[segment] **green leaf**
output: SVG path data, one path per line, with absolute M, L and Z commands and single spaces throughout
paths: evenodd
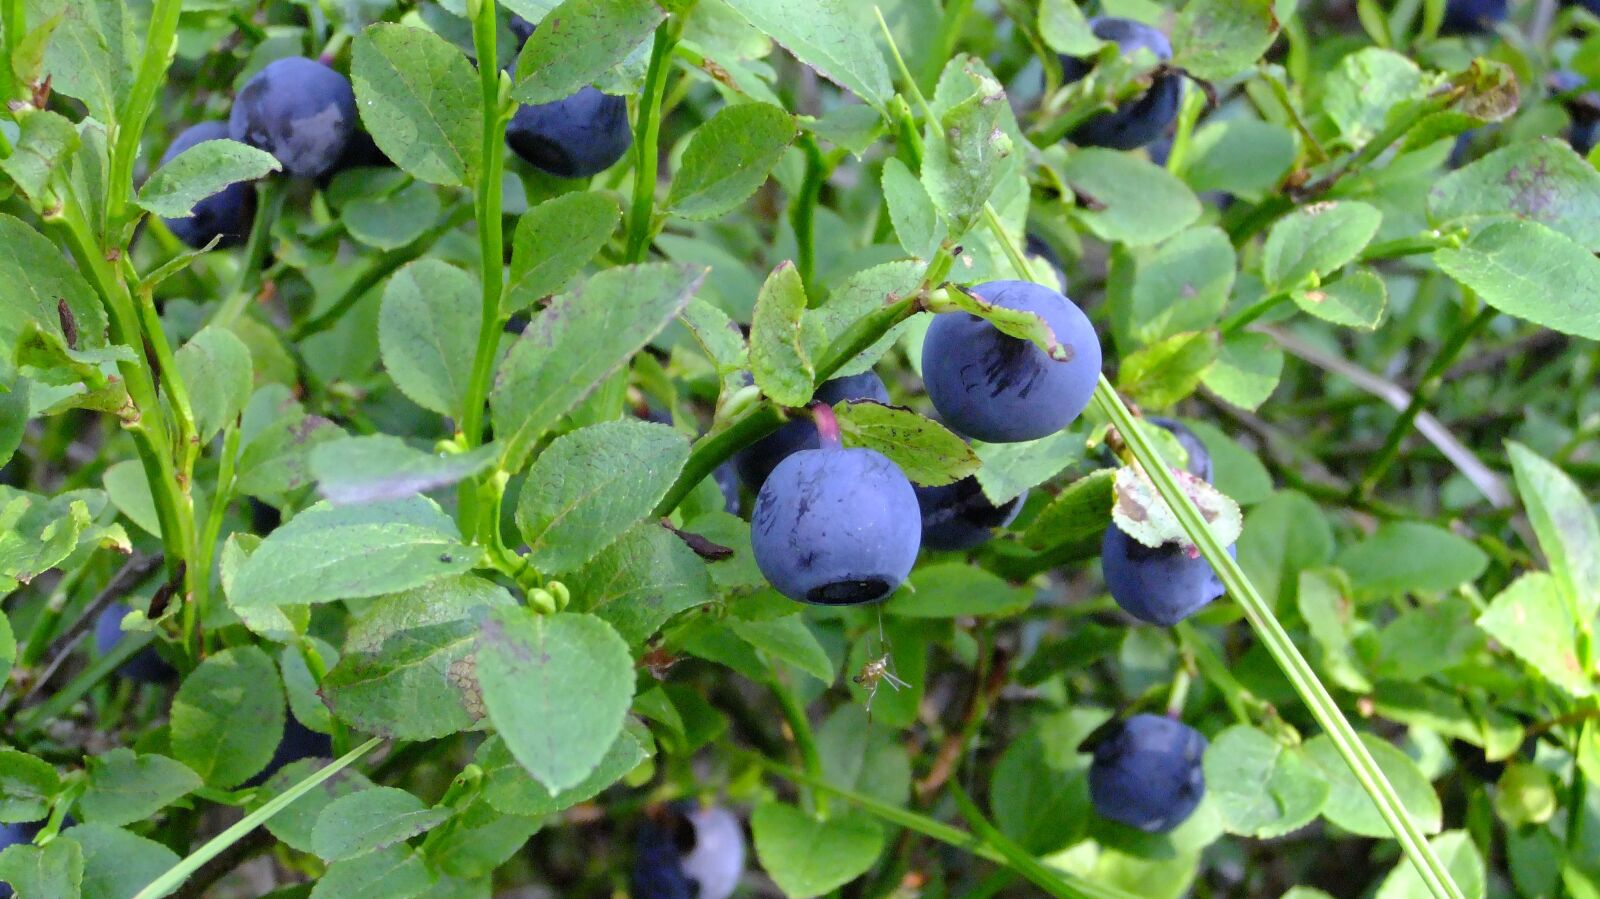
M 1076 480 L 1059 493 L 1032 521 L 1021 537 L 1029 548 L 1040 551 L 1056 546 L 1076 544 L 1096 538 L 1104 532 L 1110 520 L 1108 514 L 1114 499 L 1112 487 L 1114 471 L 1102 468 Z
M 1133 401 L 1152 410 L 1167 410 L 1195 392 L 1206 372 L 1220 354 L 1217 336 L 1209 331 L 1176 334 L 1128 354 L 1122 362 L 1117 378 L 1118 387 Z
M 1237 550 L 1239 563 L 1269 606 L 1281 610 L 1288 610 L 1295 599 L 1301 571 L 1327 564 L 1333 557 L 1334 545 L 1331 527 L 1316 504 L 1302 494 L 1290 490 L 1274 494 L 1251 510 L 1246 517 Z
M 351 858 L 389 847 L 432 829 L 450 817 L 452 812 L 446 808 L 430 808 L 410 792 L 392 787 L 376 786 L 332 800 L 323 810 L 313 830 L 312 837 L 316 854 L 329 861 Z
M 958 310 L 986 320 L 1004 334 L 1033 343 L 1053 359 L 1062 362 L 1071 361 L 1075 356 L 1075 349 L 1069 344 L 1062 344 L 1042 317 L 1034 313 L 996 305 L 965 288 L 948 284 L 944 302 L 935 308 L 936 312 L 945 313 Z
M 386 849 L 333 863 L 317 882 L 311 893 L 311 899 L 337 899 L 355 896 L 381 896 L 385 899 L 412 899 L 425 893 L 433 884 L 434 878 L 422 859 L 409 845 L 401 844 Z
M 1186 184 L 1147 160 L 1119 151 L 1093 147 L 1074 149 L 1061 168 L 1061 176 L 1082 201 L 1071 212 L 1095 235 L 1108 242 L 1121 242 L 1133 247 L 1157 244 L 1179 233 L 1198 218 L 1202 207 Z
M 1600 172 L 1575 153 L 1563 139 L 1544 138 L 1505 146 L 1441 178 L 1428 193 L 1428 212 L 1431 221 L 1443 225 L 1461 222 L 1472 223 L 1480 219 L 1516 219 L 1537 222 L 1555 230 L 1590 251 L 1600 251 Z
M 535 441 L 677 317 L 702 283 L 705 268 L 655 263 L 608 269 L 594 276 L 581 289 L 558 296 L 543 312 L 536 316 L 501 365 L 491 400 L 494 428 L 505 444 L 504 468 L 518 470 Z
M 763 867 L 782 891 L 794 899 L 807 899 L 827 893 L 855 879 L 870 868 L 883 850 L 885 839 L 882 829 L 870 819 L 850 816 L 822 821 L 796 807 L 776 802 L 768 802 L 757 807 L 751 821 L 756 851 Z
M 1257 838 L 1269 838 L 1293 832 L 1316 818 L 1328 796 L 1329 786 L 1319 770 L 1298 747 L 1286 746 L 1267 734 L 1247 725 L 1236 725 L 1215 736 L 1204 757 L 1204 777 L 1227 832 Z
M 1296 305 L 1303 311 L 1334 324 L 1365 330 L 1374 330 L 1382 319 L 1387 302 L 1387 289 L 1381 277 L 1367 270 L 1348 271 L 1343 277 L 1318 287 L 1297 289 L 1292 292 L 1291 296 Z
M 56 173 L 67 165 L 79 144 L 79 135 L 69 120 L 49 110 L 30 110 L 20 117 L 20 132 L 9 156 L 0 160 L 0 167 L 31 200 L 36 208 L 42 207 L 48 198 L 48 192 Z
M 1320 768 L 1330 787 L 1322 813 L 1330 822 L 1355 834 L 1382 839 L 1393 838 L 1393 832 L 1381 816 L 1368 793 L 1345 762 L 1331 739 L 1325 735 L 1319 735 L 1304 744 L 1305 755 Z M 1441 827 L 1442 813 L 1439 800 L 1432 787 L 1414 761 L 1398 748 L 1374 735 L 1362 733 L 1360 738 L 1395 791 L 1412 820 L 1423 833 L 1437 833 Z
M 1049 480 L 1083 457 L 1085 446 L 1084 434 L 1071 430 L 1064 430 L 1053 435 L 1033 441 L 1005 444 L 989 444 L 974 442 L 972 446 L 982 465 L 976 476 L 985 495 L 992 504 L 1000 505 Z
M 773 661 L 780 661 L 816 678 L 826 685 L 831 685 L 835 678 L 835 665 L 800 614 L 762 620 L 727 619 L 729 628 L 742 639 L 764 653 Z
M 823 775 L 829 783 L 896 806 L 905 806 L 910 799 L 912 780 L 910 760 L 898 732 L 881 724 L 874 726 L 862 705 L 846 704 L 837 708 L 815 733 Z
M 0 376 L 0 467 L 4 467 L 10 460 L 20 445 L 30 417 L 31 405 L 30 401 L 31 381 L 21 376 L 6 381 L 6 376 Z
M 1089 23 L 1074 0 L 1040 0 L 1037 24 L 1040 34 L 1049 46 L 1059 53 L 1073 56 L 1086 57 L 1095 55 L 1103 43 L 1094 35 Z
M 102 122 L 115 122 L 118 104 L 122 102 L 134 79 L 132 70 L 141 53 L 142 16 L 122 3 L 105 0 L 39 0 L 26 4 L 26 20 L 37 24 L 60 13 L 61 19 L 45 48 L 43 74 L 50 76 L 52 90 L 83 101 L 92 117 Z
M 592 425 L 559 437 L 536 459 L 520 494 L 515 519 L 529 550 L 527 558 L 534 567 L 550 574 L 574 570 L 595 556 L 651 511 L 666 493 L 690 454 L 686 437 L 668 426 L 634 420 L 621 420 Z
M 1318 666 L 1330 680 L 1349 691 L 1364 693 L 1371 692 L 1374 686 L 1357 663 L 1351 647 L 1356 635 L 1371 628 L 1355 614 L 1354 604 L 1349 597 L 1348 580 L 1340 570 L 1328 568 L 1300 571 L 1297 589 L 1298 608 L 1316 645 Z
M 269 535 L 238 571 L 230 596 L 231 603 L 240 607 L 316 603 L 398 592 L 473 569 L 483 553 L 479 547 L 463 545 L 454 522 L 429 500 L 416 495 L 406 499 L 339 507 L 323 502 L 312 506 Z
M 1392 110 L 1423 96 L 1430 85 L 1417 64 L 1399 53 L 1375 47 L 1369 47 L 1344 56 L 1323 83 L 1323 111 L 1336 127 L 1346 147 L 1356 148 L 1373 138 L 1385 125 Z
M 81 847 L 83 859 L 82 899 L 129 899 L 181 860 L 165 845 L 121 829 L 102 824 L 89 823 L 68 829 L 62 833 Z
M 262 770 L 268 764 L 284 730 L 286 701 L 276 668 L 265 652 L 254 646 L 240 646 L 210 655 L 184 679 L 171 705 L 171 748 L 175 757 L 212 786 L 223 788 L 234 787 Z
M 353 41 L 350 73 L 363 123 L 383 153 L 405 172 L 422 181 L 443 185 L 458 185 L 474 180 L 480 156 L 482 99 L 474 67 L 459 50 L 431 31 L 397 24 L 379 23 L 366 28 Z
M 563 194 L 549 199 L 530 209 L 519 218 L 513 239 L 513 251 L 503 311 L 514 312 L 529 308 L 545 297 L 558 292 L 594 257 L 614 232 L 620 219 L 620 210 L 615 200 L 603 193 L 586 191 Z
M 306 636 L 307 647 L 296 642 L 282 648 L 278 654 L 278 661 L 285 685 L 291 717 L 315 732 L 325 734 L 334 733 L 334 721 L 317 678 L 307 663 L 307 657 L 314 653 L 324 670 L 331 670 L 340 662 L 340 653 L 330 644 L 316 636 Z
M 1130 332 L 1140 344 L 1151 344 L 1178 333 L 1197 331 L 1214 326 L 1233 288 L 1237 265 L 1234 250 L 1225 233 L 1211 225 L 1186 230 L 1165 243 L 1151 256 L 1139 265 L 1126 314 Z
M 1584 669 L 1579 652 L 1579 635 L 1557 579 L 1543 572 L 1528 572 L 1514 581 L 1497 595 L 1477 621 L 1478 626 L 1551 683 L 1579 698 L 1594 693 L 1594 673 Z
M 267 821 L 265 826 L 272 835 L 289 847 L 305 853 L 313 852 L 313 829 L 323 810 L 335 799 L 372 788 L 373 784 L 364 774 L 351 768 L 344 768 L 289 804 Z M 284 793 L 325 766 L 329 759 L 308 758 L 289 763 L 273 775 L 256 794 L 255 808 Z
M 1269 232 L 1263 251 L 1262 276 L 1269 291 L 1281 291 L 1303 286 L 1309 279 L 1325 277 L 1356 258 L 1377 232 L 1382 220 L 1382 213 L 1375 207 L 1356 201 L 1328 201 L 1304 207 L 1279 220 Z
M 891 157 L 884 162 L 881 178 L 881 187 L 890 217 L 900 244 L 911 255 L 920 259 L 931 259 L 947 234 L 931 197 L 916 176 L 897 158 Z
M 131 749 L 117 748 L 94 758 L 89 765 L 89 787 L 79 801 L 78 810 L 86 821 L 120 826 L 151 818 L 161 809 L 203 786 L 201 778 L 185 765 L 161 754 L 136 755 Z
M 496 610 L 482 623 L 477 670 L 489 716 L 512 753 L 528 772 L 553 792 L 576 787 L 594 772 L 620 732 L 634 691 L 634 667 L 627 645 L 611 626 L 593 615 L 566 613 L 543 616 L 518 608 Z
M 16 659 L 17 647 L 12 627 L 3 611 L 0 611 L 0 680 L 9 680 L 12 666 Z
M 488 878 L 494 870 L 519 853 L 530 838 L 542 825 L 541 818 L 502 813 L 480 797 L 461 809 L 425 841 L 423 848 L 430 863 L 457 878 Z M 489 893 L 490 885 L 486 880 L 478 892 L 460 894 L 461 899 L 476 899 Z M 443 878 L 426 899 L 444 899 L 438 888 L 446 883 Z
M 839 403 L 833 406 L 844 445 L 871 449 L 883 454 L 896 464 L 911 481 L 927 486 L 938 486 L 954 483 L 976 472 L 980 465 L 978 458 L 966 442 L 943 426 L 906 408 L 868 401 Z
M 1145 470 L 1135 464 L 1119 468 L 1114 475 L 1112 517 L 1118 527 L 1140 543 L 1153 548 L 1174 542 L 1187 546 L 1192 545 L 1188 535 L 1169 505 L 1159 495 Z M 1219 543 L 1224 546 L 1233 545 L 1241 534 L 1242 518 L 1238 505 L 1210 485 L 1182 469 L 1173 467 L 1171 472 L 1179 487 L 1188 495 L 1207 522 Z
M 847 89 L 881 112 L 894 92 L 887 63 L 876 42 L 879 29 L 867 6 L 850 0 L 727 0 L 728 4 L 755 26 L 825 78 Z
M 1439 268 L 1500 311 L 1575 336 L 1600 340 L 1600 319 L 1592 311 L 1600 306 L 1600 263 L 1589 250 L 1544 225 L 1531 221 L 1503 221 L 1493 223 L 1474 233 L 1463 248 L 1437 250 L 1432 257 Z
M 1592 619 L 1600 602 L 1600 523 L 1583 492 L 1566 473 L 1522 444 L 1508 441 L 1508 449 L 1518 490 L 1539 543 L 1557 585 L 1573 612 L 1574 620 L 1585 621 Z
M 995 616 L 1002 617 L 1018 614 L 1032 603 L 1033 591 L 1011 585 L 997 576 L 977 567 L 959 562 L 947 562 L 921 567 L 910 576 L 908 589 L 897 590 L 884 608 L 888 613 L 899 617 L 916 618 L 942 618 Z
M 1195 131 L 1182 177 L 1196 193 L 1220 191 L 1256 200 L 1274 190 L 1293 165 L 1296 149 L 1294 134 L 1286 127 L 1249 118 L 1232 118 L 1219 122 L 1210 122 Z
M 1463 896 L 1469 899 L 1482 899 L 1486 894 L 1485 863 L 1471 835 L 1466 830 L 1453 830 L 1441 834 L 1429 841 L 1430 846 L 1443 863 Z M 1374 899 L 1409 899 L 1429 894 L 1427 886 L 1411 861 L 1402 859 L 1384 880 L 1374 895 Z
M 1212 484 L 1241 505 L 1252 505 L 1266 498 L 1272 491 L 1271 477 L 1255 452 L 1246 448 L 1216 425 L 1204 420 L 1185 418 L 1182 422 L 1200 437 L 1215 461 Z
M 237 464 L 235 490 L 242 494 L 259 498 L 282 508 L 300 489 L 312 483 L 309 462 L 310 451 L 317 445 L 343 436 L 343 432 L 328 419 L 307 413 L 281 384 L 269 384 L 253 394 L 241 421 L 240 441 L 243 448 Z
M 97 296 L 84 279 L 50 240 L 26 223 L 9 215 L 0 214 L 0 283 L 6 284 L 6 302 L 0 305 L 0 346 L 8 355 L 30 322 L 59 337 L 62 333 L 58 304 L 64 301 L 76 323 L 79 347 L 101 347 L 107 343 L 107 324 L 106 313 Z
M 913 294 L 919 287 L 926 266 L 914 260 L 900 260 L 869 267 L 855 273 L 831 289 L 826 300 L 821 306 L 807 310 L 803 328 L 808 354 L 814 358 L 822 355 L 830 344 L 841 336 L 862 317 Z M 883 337 L 838 370 L 832 377 L 841 377 L 863 373 L 871 369 L 918 320 L 927 318 L 926 314 L 919 313 L 885 332 Z
M 1052 853 L 1082 838 L 1092 817 L 1086 779 L 1089 757 L 1076 751 L 1080 743 L 1109 717 L 1106 712 L 1091 708 L 1079 708 L 1043 716 L 1008 745 L 995 764 L 989 788 L 989 801 L 997 828 L 1027 849 L 1040 854 Z
M 345 204 L 340 211 L 340 218 L 350 236 L 369 246 L 393 251 L 410 244 L 432 227 L 438 218 L 441 207 L 438 191 L 427 183 L 413 182 L 394 191 L 359 197 Z
M 1173 63 L 1198 79 L 1221 80 L 1249 71 L 1272 44 L 1279 30 L 1274 0 L 1188 0 L 1178 18 L 1173 35 L 1174 54 Z
M 445 487 L 481 473 L 492 466 L 499 449 L 491 443 L 466 453 L 433 453 L 413 448 L 397 437 L 377 434 L 336 440 L 318 445 L 310 453 L 310 464 L 322 495 L 337 506 L 395 500 Z
M 582 567 L 567 581 L 573 609 L 592 613 L 611 624 L 632 647 L 643 643 L 675 614 L 711 602 L 714 598 L 707 564 L 675 534 L 651 520 L 638 523 Z
M 807 305 L 805 288 L 793 263 L 786 261 L 777 266 L 765 281 L 756 300 L 751 324 L 749 357 L 752 373 L 758 387 L 778 404 L 786 406 L 804 406 L 813 396 L 814 369 L 803 336 L 802 321 Z
M 1363 641 L 1362 648 L 1368 651 L 1370 669 L 1376 679 L 1405 682 L 1418 682 L 1425 678 L 1469 663 L 1472 658 L 1483 651 L 1487 642 L 1482 632 L 1472 625 L 1479 608 L 1459 595 L 1449 594 L 1434 602 L 1407 608 L 1369 639 Z
M 481 315 L 478 283 L 474 277 L 440 260 L 424 258 L 408 264 L 391 277 L 383 293 L 378 333 L 384 367 L 404 394 L 426 409 L 459 419 L 470 379 Z
M 277 159 L 269 153 L 236 141 L 219 139 L 205 141 L 187 149 L 155 171 L 139 191 L 138 204 L 153 214 L 169 218 L 187 217 L 192 213 L 194 205 L 234 183 L 260 179 L 283 168 Z
M 253 371 L 250 351 L 243 342 L 229 330 L 208 326 L 200 331 L 175 353 L 175 362 L 188 392 L 198 436 L 202 443 L 208 442 L 226 425 L 236 420 L 249 401 L 253 387 Z
M 623 61 L 631 51 L 649 37 L 667 14 L 652 0 L 565 0 L 545 18 L 523 47 L 516 63 L 517 80 L 513 93 L 515 99 L 524 104 L 542 104 L 564 99 L 596 81 L 607 71 Z
M 57 838 L 42 848 L 26 843 L 15 844 L 0 852 L 0 883 L 9 884 L 21 897 L 75 897 L 81 895 L 84 867 L 83 850 L 76 840 L 69 838 Z
M 60 781 L 55 769 L 43 760 L 13 749 L 0 749 L 0 822 L 11 823 L 40 820 L 49 814 L 52 800 L 60 788 Z
M 485 714 L 476 674 L 474 653 L 481 620 L 493 609 L 516 604 L 506 589 L 481 578 L 465 576 L 440 580 L 415 589 L 380 597 L 366 607 L 350 628 L 339 662 L 328 672 L 321 685 L 322 693 L 338 717 L 363 731 L 404 740 L 436 739 L 473 727 Z
M 1382 524 L 1370 537 L 1342 551 L 1337 563 L 1350 574 L 1357 593 L 1367 596 L 1389 596 L 1405 593 L 1440 593 L 1476 579 L 1487 568 L 1488 558 L 1474 543 L 1436 526 L 1415 521 L 1393 521 Z
M 592 773 L 576 786 L 553 794 L 537 781 L 531 778 L 512 755 L 501 738 L 494 736 L 483 742 L 475 753 L 474 760 L 484 771 L 484 797 L 494 807 L 505 813 L 537 817 L 552 814 L 593 798 L 644 762 L 648 756 L 648 731 L 636 724 L 621 732 Z M 645 741 L 633 732 L 633 726 L 644 732 Z
M 1230 336 L 1223 341 L 1216 359 L 1202 376 L 1202 383 L 1227 402 L 1243 409 L 1254 410 L 1268 399 L 1279 383 L 1284 361 L 1283 353 L 1269 335 L 1256 333 L 1243 333 Z
M 798 133 L 794 117 L 782 108 L 765 103 L 754 102 L 726 106 L 694 130 L 683 153 L 679 169 L 673 177 L 666 205 L 674 215 L 695 220 L 716 218 L 730 212 L 747 199 L 764 183 Z
M 951 236 L 965 235 L 982 216 L 985 206 L 1004 177 L 1015 170 L 1014 142 L 1006 127 L 1011 111 L 1003 87 L 980 61 L 962 55 L 950 61 L 940 87 L 950 77 L 959 85 L 965 97 L 942 113 L 937 130 L 928 122 L 924 137 L 925 149 L 921 173 L 922 183 L 933 203 L 945 217 Z

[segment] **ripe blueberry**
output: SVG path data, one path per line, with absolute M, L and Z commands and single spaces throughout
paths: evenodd
M 1092 804 L 1100 816 L 1152 833 L 1166 833 L 1177 827 L 1191 815 L 1206 792 L 1201 761 L 1208 742 L 1200 733 L 1182 723 L 1163 716 L 1140 714 L 1127 719 L 1095 745 L 1088 777 Z
M 545 104 L 519 106 L 506 131 L 506 141 L 515 152 L 533 166 L 552 175 L 569 179 L 593 176 L 615 164 L 630 147 L 632 139 L 625 98 L 606 94 L 587 85 L 571 96 Z
M 1445 35 L 1484 34 L 1492 33 L 1496 24 L 1505 20 L 1508 13 L 1508 0 L 1448 0 L 1444 18 L 1441 24 L 1440 33 Z
M 145 683 L 164 683 L 170 681 L 175 674 L 174 669 L 158 655 L 154 647 L 147 647 L 130 658 L 117 669 L 117 673 L 128 680 Z M 97 654 L 104 655 L 111 651 L 124 637 L 120 622 L 130 610 L 128 606 L 121 604 L 113 604 L 102 611 L 96 620 L 94 637 Z
M 1063 295 L 1047 287 L 1024 281 L 992 281 L 973 288 L 973 293 L 996 306 L 1035 313 L 1051 328 L 1057 341 L 1071 353 L 1069 361 L 1057 361 L 1029 341 L 1004 334 L 982 318 L 962 312 L 937 315 L 927 332 L 922 355 L 924 379 L 928 396 L 946 423 L 960 434 L 987 442 L 1021 442 L 1045 437 L 1067 426 L 1082 412 L 1093 395 L 1101 369 L 1101 348 L 1092 326 L 1081 310 Z
M 164 218 L 163 223 L 184 243 L 195 250 L 204 247 L 214 238 L 221 237 L 216 247 L 223 248 L 240 245 L 248 234 L 254 212 L 255 194 L 249 182 L 236 182 L 195 204 L 190 216 L 182 218 Z M 228 124 L 218 121 L 208 121 L 191 126 L 180 133 L 160 159 L 163 165 L 195 145 L 208 141 L 228 138 Z
M 234 139 L 274 154 L 288 174 L 312 179 L 330 170 L 342 156 L 357 126 L 357 110 L 350 80 L 325 65 L 304 57 L 288 57 L 273 61 L 250 79 L 237 95 L 229 119 L 229 134 Z
M 633 899 L 726 899 L 733 894 L 743 873 L 745 861 L 745 841 L 740 822 L 730 811 L 719 807 L 702 808 L 681 805 L 666 810 L 663 823 L 647 820 L 639 835 L 637 855 L 633 873 Z
M 997 507 L 989 501 L 975 477 L 970 476 L 952 484 L 932 487 L 914 486 L 921 513 L 921 542 L 924 547 L 940 551 L 961 551 L 975 548 L 993 537 L 995 530 L 1006 526 L 1015 519 L 1026 497 L 1026 493 Z
M 1137 541 L 1113 524 L 1108 527 L 1103 539 L 1101 556 L 1103 577 L 1113 598 L 1124 611 L 1146 623 L 1170 627 L 1224 594 L 1225 588 L 1207 560 L 1199 554 L 1191 557 L 1188 549 L 1174 541 L 1152 549 Z M 1234 555 L 1234 548 L 1229 546 L 1229 554 Z
M 750 491 L 758 491 L 777 465 L 795 452 L 820 447 L 815 427 L 808 421 L 790 421 L 771 434 L 737 453 L 733 460 L 740 479 Z M 890 399 L 883 381 L 874 373 L 869 371 L 858 375 L 831 379 L 816 389 L 813 400 L 831 405 L 843 401 L 871 400 L 886 404 Z
M 1187 454 L 1188 462 L 1186 468 L 1188 472 L 1201 480 L 1211 482 L 1213 471 L 1211 456 L 1205 445 L 1195 433 L 1183 424 L 1173 419 L 1153 416 L 1146 419 L 1149 423 L 1157 425 L 1174 435 Z
M 1561 70 L 1551 74 L 1548 79 L 1548 86 L 1553 94 L 1563 95 L 1563 103 L 1572 121 L 1567 137 L 1568 142 L 1579 155 L 1586 156 L 1597 142 L 1597 134 L 1600 130 L 1600 92 L 1583 90 L 1588 80 L 1573 71 Z
M 875 451 L 863 448 L 842 449 L 830 408 L 821 404 L 814 407 L 822 448 L 794 453 L 777 466 L 758 493 L 752 521 L 752 549 L 761 572 L 778 591 L 796 601 L 827 605 L 855 605 L 889 597 L 911 571 L 920 545 L 920 518 L 916 495 L 908 479 L 892 461 Z
M 1181 75 L 1167 73 L 1156 75 L 1146 93 L 1124 102 L 1113 111 L 1100 113 L 1087 120 L 1070 133 L 1069 138 L 1074 144 L 1125 150 L 1136 149 L 1152 142 L 1174 121 L 1182 94 Z M 1141 49 L 1146 50 L 1162 62 L 1170 61 L 1173 50 L 1166 36 L 1154 27 L 1133 20 L 1111 17 L 1099 17 L 1090 21 L 1092 32 L 1101 40 L 1114 42 L 1124 54 L 1132 54 Z M 1061 56 L 1064 83 L 1071 84 L 1084 78 L 1093 69 L 1093 60 Z
M 257 786 L 263 783 L 279 770 L 289 764 L 307 758 L 332 758 L 332 741 L 329 735 L 313 731 L 302 724 L 290 713 L 286 718 L 284 733 L 270 761 L 262 771 L 246 782 L 245 786 Z

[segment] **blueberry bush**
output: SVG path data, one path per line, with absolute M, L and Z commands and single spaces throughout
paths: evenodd
M 343 899 L 912 897 L 1600 897 L 1600 529 L 1593 500 L 1600 475 L 1600 4 L 1534 0 L 0 0 L 0 895 L 32 899 L 274 896 Z

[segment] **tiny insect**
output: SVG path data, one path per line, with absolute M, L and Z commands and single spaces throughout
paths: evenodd
M 911 685 L 897 676 L 892 669 L 892 657 L 887 653 L 881 657 L 867 661 L 858 674 L 853 677 L 853 681 L 867 691 L 866 711 L 870 723 L 873 701 L 877 693 L 880 683 L 887 683 L 894 691 Z

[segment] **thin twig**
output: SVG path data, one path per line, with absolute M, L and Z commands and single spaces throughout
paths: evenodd
M 161 552 L 150 555 L 135 552 L 87 607 L 79 618 L 53 642 L 57 652 L 19 701 L 25 702 L 37 694 L 75 649 L 78 639 L 94 625 L 100 613 L 135 589 L 165 562 Z

